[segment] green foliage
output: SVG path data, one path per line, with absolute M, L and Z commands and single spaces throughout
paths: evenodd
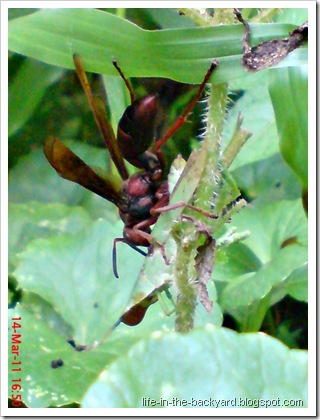
M 308 127 L 307 120 L 301 117 L 308 109 L 308 82 L 307 67 L 300 68 L 292 68 L 280 73 L 272 72 L 272 76 L 269 88 L 275 114 L 280 140 L 280 149 L 285 160 L 288 164 L 295 172 L 298 177 L 304 191 L 308 189 Z M 286 99 L 286 103 L 283 107 L 283 98 L 285 94 Z
M 295 298 L 299 297 L 298 291 L 303 282 L 303 290 L 307 293 L 307 277 L 306 272 L 301 270 L 307 263 L 308 258 L 307 249 L 307 223 L 300 200 L 293 201 L 281 201 L 267 205 L 259 205 L 258 200 L 253 208 L 247 208 L 233 218 L 232 224 L 239 229 L 248 228 L 248 219 L 250 223 L 250 237 L 240 243 L 233 244 L 226 250 L 225 259 L 214 271 L 214 277 L 219 281 L 225 282 L 226 286 L 221 293 L 221 304 L 226 311 L 234 316 L 240 324 L 243 331 L 259 331 L 267 309 L 280 300 L 288 293 L 292 293 Z M 300 271 L 300 282 L 294 288 L 295 278 L 293 274 L 296 270 Z
M 8 131 L 9 137 L 11 136 L 22 127 L 31 116 L 41 101 L 48 87 L 53 83 L 60 78 L 62 74 L 62 70 L 58 68 L 48 66 L 41 63 L 36 63 L 32 60 L 25 60 L 21 65 L 15 77 L 16 81 L 10 88 L 9 107 L 8 111 L 9 119 L 9 124 Z M 21 92 L 25 89 L 26 86 L 32 86 L 32 89 L 28 91 L 28 95 L 21 96 Z
M 301 202 L 301 188 L 307 188 L 307 46 L 293 52 L 275 68 L 254 74 L 246 72 L 241 65 L 243 25 L 229 24 L 199 28 L 193 20 L 170 9 L 146 9 L 114 10 L 118 15 L 95 9 L 42 9 L 13 15 L 9 25 L 10 70 L 9 101 L 10 168 L 9 179 L 9 268 L 12 305 L 8 318 L 21 317 L 23 332 L 21 350 L 23 391 L 22 400 L 29 407 L 63 406 L 77 402 L 86 407 L 142 407 L 142 397 L 192 399 L 210 398 L 301 399 L 307 405 L 307 353 L 303 350 L 289 350 L 280 340 L 297 349 L 300 336 L 306 333 L 306 319 L 295 313 L 299 328 L 294 328 L 291 317 L 273 315 L 285 297 L 294 305 L 307 305 L 307 221 Z M 165 245 L 165 253 L 171 264 L 166 264 L 160 249 L 155 247 L 153 256 L 144 258 L 124 244 L 118 244 L 118 280 L 114 278 L 112 268 L 112 240 L 122 236 L 122 224 L 113 205 L 77 185 L 59 178 L 44 158 L 41 146 L 47 135 L 58 136 L 89 165 L 106 168 L 110 165 L 106 151 L 102 147 L 82 93 L 64 69 L 73 69 L 72 52 L 81 53 L 86 70 L 104 74 L 111 122 L 114 128 L 127 102 L 127 93 L 110 62 L 115 56 L 128 77 L 165 77 L 182 82 L 199 83 L 213 58 L 221 61 L 212 78 L 213 83 L 205 146 L 193 152 L 178 182 L 170 203 L 189 202 L 196 192 L 196 203 L 204 210 L 219 211 L 220 219 L 212 220 L 181 208 L 161 215 L 153 230 L 154 238 Z M 213 308 L 209 314 L 199 302 L 195 309 L 194 330 L 182 335 L 174 331 L 174 315 L 166 316 L 159 302 L 150 306 L 142 323 L 133 328 L 117 323 L 124 312 L 140 302 L 174 276 L 175 259 L 182 256 L 179 244 L 192 244 L 188 272 L 195 276 L 193 259 L 204 242 L 203 231 L 194 238 L 195 226 L 189 222 L 177 223 L 183 211 L 204 224 L 218 242 L 213 273 L 207 285 Z M 305 20 L 305 9 L 287 9 L 283 15 L 275 8 L 266 13 L 279 23 L 252 23 L 253 43 L 285 36 Z M 253 134 L 232 162 L 228 172 L 220 173 L 222 152 L 234 134 L 240 111 L 245 131 Z M 238 195 L 238 188 L 250 204 L 236 215 L 230 204 Z M 104 338 L 108 339 L 98 347 L 85 351 L 77 351 L 66 341 L 74 340 L 77 345 L 92 346 Z M 173 114 L 182 109 L 184 99 L 179 98 L 172 106 Z M 259 22 L 258 9 L 248 9 L 246 14 Z M 237 333 L 223 328 L 231 317 Z M 63 359 L 63 366 L 53 369 L 50 362 Z M 217 194 L 215 210 L 211 208 L 213 192 Z M 184 141 L 191 147 L 196 141 L 187 137 Z M 170 290 L 175 301 L 178 293 L 173 286 Z M 120 17 L 121 13 L 127 14 L 135 23 Z M 95 77 L 90 82 L 96 88 Z M 159 26 L 167 29 L 154 31 Z
M 239 334 L 223 328 L 219 330 L 208 325 L 206 328 L 196 329 L 188 335 L 168 334 L 161 333 L 141 341 L 125 356 L 112 363 L 101 375 L 85 396 L 83 401 L 84 407 L 143 407 L 143 397 L 149 397 L 159 403 L 161 399 L 169 401 L 175 398 L 189 402 L 198 401 L 198 407 L 211 399 L 228 401 L 227 407 L 241 407 L 240 399 L 254 401 L 263 400 L 299 398 L 306 403 L 307 387 L 307 360 L 305 351 L 289 350 L 278 341 L 266 336 L 253 334 Z M 269 365 L 273 368 L 269 370 L 264 368 Z M 179 370 L 175 368 L 179 360 Z M 214 401 L 209 405 L 214 408 Z
M 10 50 L 45 62 L 52 65 L 73 69 L 72 54 L 76 53 L 85 57 L 84 63 L 87 70 L 104 74 L 115 74 L 110 60 L 106 60 L 105 57 L 115 57 L 129 77 L 165 77 L 183 82 L 192 83 L 200 82 L 207 67 L 207 63 L 214 57 L 224 63 L 212 80 L 218 82 L 227 82 L 245 75 L 240 60 L 242 50 L 240 41 L 243 31 L 242 25 L 230 25 L 211 27 L 171 29 L 160 31 L 145 31 L 133 24 L 117 16 L 93 9 L 44 9 L 30 15 L 10 21 L 9 36 L 9 46 Z M 253 31 L 253 43 L 276 37 L 286 37 L 295 27 L 289 24 L 258 25 Z M 294 54 L 294 63 L 306 60 L 306 51 L 302 49 Z M 130 48 L 122 47 L 130 44 Z

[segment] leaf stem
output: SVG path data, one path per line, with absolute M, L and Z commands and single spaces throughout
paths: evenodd
M 191 254 L 194 249 L 193 242 L 184 241 L 180 231 L 179 233 L 174 235 L 178 250 L 175 268 L 175 284 L 178 290 L 178 293 L 176 305 L 175 331 L 185 333 L 192 329 L 194 324 L 195 309 L 197 301 L 197 289 L 190 279 L 189 264 L 193 259 Z
M 222 84 L 216 85 L 212 83 L 210 94 L 208 98 L 207 122 L 205 138 L 205 141 L 207 145 L 207 153 L 205 167 L 197 192 L 195 204 L 205 210 L 211 210 L 213 193 L 218 193 L 220 183 L 222 174 L 219 162 L 221 146 L 221 140 L 225 118 L 225 113 L 227 101 L 227 84 Z

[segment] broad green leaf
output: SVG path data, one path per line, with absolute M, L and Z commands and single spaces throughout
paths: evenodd
M 248 131 L 253 133 L 251 138 L 245 144 L 231 166 L 232 171 L 242 166 L 256 162 L 270 157 L 279 152 L 278 136 L 276 128 L 273 110 L 269 94 L 266 76 L 262 71 L 251 76 L 249 85 L 243 95 L 239 98 L 231 109 L 228 115 L 228 123 L 224 132 L 224 140 L 225 142 L 231 138 L 232 132 L 236 123 L 239 113 L 243 114 L 243 127 Z M 239 89 L 241 85 L 239 82 Z
M 86 193 L 84 189 L 70 182 L 68 182 L 59 177 L 47 161 L 42 148 L 37 150 L 32 151 L 27 155 L 22 157 L 14 168 L 10 171 L 9 178 L 9 202 L 21 203 L 33 200 L 44 202 L 58 202 L 66 204 L 79 204 L 83 198 L 83 195 Z M 102 151 L 92 150 L 92 155 L 102 154 Z M 87 149 L 87 154 L 90 149 L 88 147 L 81 145 L 81 148 Z
M 64 319 L 68 321 L 73 328 L 75 343 L 90 345 L 102 338 L 105 332 L 115 324 L 122 314 L 132 292 L 133 284 L 144 258 L 126 245 L 118 247 L 118 269 L 121 280 L 117 280 L 113 275 L 112 264 L 112 242 L 115 237 L 122 236 L 122 223 L 114 225 L 100 219 L 78 233 L 70 235 L 62 235 L 45 239 L 39 239 L 32 241 L 20 255 L 21 262 L 14 273 L 21 288 L 38 294 L 52 304 Z M 81 311 L 81 318 L 79 319 L 79 311 Z
M 284 283 L 283 287 L 286 292 L 294 298 L 301 301 L 308 302 L 308 265 L 307 263 L 292 272 Z
M 301 200 L 294 200 L 292 201 L 282 201 L 266 205 L 264 202 L 261 206 L 258 200 L 254 202 L 240 213 L 234 216 L 231 225 L 236 227 L 240 230 L 250 230 L 251 234 L 243 243 L 251 249 L 263 264 L 266 263 L 276 256 L 281 248 L 289 247 L 290 243 L 286 244 L 285 240 L 294 239 L 291 245 L 297 244 L 303 247 L 307 247 L 307 220 L 302 208 Z
M 272 288 L 283 281 L 295 270 L 301 267 L 307 261 L 307 251 L 302 247 L 293 245 L 285 249 L 279 250 L 278 254 L 274 256 L 270 262 L 265 264 L 256 272 L 248 273 L 235 279 L 232 279 L 230 283 L 225 289 L 222 296 L 222 303 L 225 308 L 230 308 L 252 304 L 255 299 L 260 299 L 264 297 L 270 292 Z
M 40 103 L 48 87 L 60 78 L 63 72 L 62 69 L 50 66 L 50 67 L 40 62 L 37 62 L 33 60 L 26 59 L 22 64 L 14 78 L 9 85 L 8 132 L 9 137 L 17 132 L 26 122 L 30 118 L 37 107 Z
M 297 180 L 288 166 L 284 161 L 280 153 L 277 153 L 270 157 L 265 159 L 243 165 L 233 171 L 232 174 L 235 179 L 240 190 L 245 193 L 245 196 L 252 200 L 259 197 L 259 200 L 263 199 L 268 203 L 272 198 L 274 201 L 285 200 L 290 200 L 295 199 L 301 196 L 301 189 Z
M 304 190 L 308 190 L 308 79 L 307 66 L 297 69 L 283 69 L 280 71 L 272 71 L 269 88 L 275 115 L 280 141 L 280 150 L 285 160 L 297 175 Z
M 216 82 L 223 82 L 243 76 L 245 72 L 241 64 L 243 25 L 237 25 L 195 28 L 171 29 L 156 31 L 146 31 L 123 19 L 105 12 L 93 9 L 44 9 L 31 15 L 9 21 L 9 50 L 55 65 L 73 69 L 72 54 L 77 53 L 83 56 L 85 68 L 89 71 L 107 74 L 116 74 L 111 62 L 116 57 L 127 77 L 136 76 L 165 77 L 188 83 L 199 83 L 213 58 L 220 59 L 221 65 L 213 77 Z M 252 25 L 253 42 L 279 37 L 286 37 L 295 27 L 289 24 Z M 299 65 L 306 60 L 306 49 L 302 48 L 291 54 L 291 65 Z M 129 49 L 123 46 L 130 45 Z
M 31 14 L 39 10 L 40 9 L 32 8 L 9 8 L 8 11 L 8 16 L 9 20 L 14 19 L 27 15 Z
M 258 271 L 261 266 L 261 261 L 252 249 L 245 244 L 241 242 L 240 243 L 230 244 L 227 248 L 222 250 L 223 251 L 218 252 L 216 262 L 217 263 L 216 268 L 214 272 L 214 276 L 217 280 L 222 281 L 231 281 L 232 278 L 236 278 L 245 274 L 249 272 L 253 272 Z
M 307 352 L 289 349 L 278 341 L 263 334 L 238 334 L 230 330 L 208 326 L 202 329 L 197 329 L 186 335 L 157 333 L 135 345 L 128 354 L 112 363 L 91 387 L 81 403 L 87 408 L 141 408 L 145 406 L 152 407 L 148 402 L 144 405 L 143 398 L 150 398 L 160 403 L 153 408 L 161 408 L 160 399 L 173 403 L 173 398 L 189 401 L 187 408 L 203 408 L 205 400 L 208 407 L 217 408 L 217 400 L 230 400 L 219 408 L 246 407 L 248 403 L 241 402 L 246 398 L 260 403 L 261 409 L 266 401 L 279 398 L 279 407 L 283 407 L 284 399 L 302 399 L 304 409 L 307 405 L 308 374 L 307 361 Z
M 307 221 L 302 209 L 300 200 L 274 203 L 267 205 L 263 204 L 246 208 L 239 214 L 234 217 L 232 223 L 239 231 L 249 229 L 251 236 L 240 244 L 235 244 L 225 250 L 226 259 L 217 265 L 213 274 L 214 279 L 229 283 L 222 291 L 221 304 L 225 310 L 244 322 L 244 318 L 254 310 L 247 305 L 253 305 L 274 291 L 278 295 L 280 290 L 286 291 L 285 283 L 294 271 L 305 265 L 308 257 L 307 250 Z M 306 288 L 307 284 L 305 282 L 302 287 Z M 248 314 L 243 313 L 245 307 Z
M 289 182 L 285 192 L 289 196 L 298 189 L 294 179 L 278 159 L 280 148 L 284 158 L 300 177 L 304 177 L 304 185 L 306 185 L 307 157 L 307 91 L 306 78 L 304 84 L 300 84 L 304 74 L 303 70 L 285 69 L 270 70 L 270 83 L 263 72 L 248 76 L 244 79 L 240 79 L 231 85 L 235 89 L 247 89 L 230 111 L 224 135 L 225 139 L 229 139 L 239 111 L 244 115 L 244 127 L 254 134 L 243 148 L 232 165 L 232 169 L 236 171 L 235 175 L 240 187 L 250 188 L 246 192 L 252 199 L 262 190 L 272 187 L 276 198 L 282 192 L 278 190 L 279 182 L 283 183 L 283 176 L 287 173 L 286 183 Z M 277 165 L 270 170 L 268 164 L 273 165 L 277 160 Z M 261 166 L 261 160 L 266 164 Z M 286 105 L 282 106 L 285 100 Z
M 22 362 L 23 368 L 21 372 L 15 372 L 9 369 L 9 381 L 21 376 L 23 387 L 21 393 L 23 402 L 30 408 L 39 408 L 69 404 L 73 402 L 80 402 L 91 383 L 96 379 L 101 371 L 113 360 L 137 340 L 133 337 L 122 337 L 122 343 L 115 341 L 105 346 L 89 351 L 78 352 L 68 343 L 54 323 L 48 324 L 48 318 L 42 319 L 43 312 L 33 313 L 17 304 L 15 309 L 9 311 L 9 345 L 11 349 L 12 318 L 21 317 L 21 329 L 17 329 L 17 334 L 22 333 L 21 343 L 19 347 L 19 358 Z M 63 366 L 55 369 L 51 368 L 51 362 L 60 358 L 63 362 Z M 9 361 L 11 367 L 13 360 L 14 354 L 10 352 Z M 78 321 L 83 316 L 80 308 L 77 317 Z
M 71 208 L 60 204 L 45 204 L 34 201 L 22 204 L 9 204 L 9 227 L 9 241 L 8 245 L 9 251 L 9 266 L 11 271 L 16 264 L 17 254 L 24 250 L 28 243 L 34 239 L 42 237 L 47 237 L 69 233 L 75 233 L 87 226 L 90 221 L 89 215 L 82 209 L 78 207 Z
M 29 313 L 34 315 L 38 320 L 40 320 L 61 336 L 65 338 L 66 341 L 73 338 L 73 332 L 72 328 L 67 320 L 63 319 L 60 315 L 49 302 L 44 299 L 38 294 L 30 292 L 24 290 L 21 299 L 19 303 L 23 309 L 26 309 Z
M 75 402 L 80 402 L 91 383 L 112 360 L 126 353 L 132 344 L 153 331 L 172 328 L 173 318 L 165 315 L 160 305 L 155 304 L 150 307 L 142 323 L 134 328 L 121 324 L 108 339 L 105 344 L 88 351 L 77 352 L 67 341 L 74 339 L 74 325 L 78 323 L 78 329 L 84 327 L 86 312 L 86 302 L 77 300 L 77 315 L 67 308 L 69 303 L 64 303 L 66 310 L 64 314 L 57 312 L 62 305 L 56 305 L 56 311 L 53 306 L 36 294 L 23 291 L 22 305 L 18 304 L 15 309 L 9 312 L 9 320 L 20 315 L 23 335 L 23 346 L 21 346 L 20 357 L 23 364 L 23 369 L 20 375 L 23 384 L 28 384 L 22 390 L 22 400 L 30 407 L 36 408 L 69 404 Z M 96 321 L 102 335 L 106 332 L 108 323 L 101 312 L 101 307 L 97 306 L 94 310 L 100 313 Z M 61 283 L 56 277 L 49 299 L 55 294 L 54 288 L 66 289 L 66 297 L 70 290 L 70 285 Z M 63 366 L 56 369 L 51 369 L 51 360 L 63 359 Z M 10 369 L 9 380 L 16 378 L 16 373 Z M 101 306 L 108 305 L 108 299 L 106 295 L 106 301 L 102 300 Z M 44 294 L 44 288 L 39 289 L 40 296 Z M 70 305 L 74 304 L 73 300 L 76 296 L 71 296 Z M 9 338 L 11 330 L 12 322 L 9 326 Z M 82 287 L 87 290 L 85 281 Z M 68 318 L 62 317 L 67 313 Z M 118 293 L 116 289 L 111 293 Z

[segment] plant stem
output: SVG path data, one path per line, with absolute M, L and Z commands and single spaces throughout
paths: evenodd
M 208 99 L 207 128 L 203 147 L 206 152 L 202 177 L 197 188 L 195 204 L 198 207 L 206 211 L 210 211 L 213 193 L 219 189 L 221 178 L 221 168 L 219 164 L 221 139 L 225 117 L 225 113 L 227 97 L 227 85 L 212 85 L 211 94 Z M 194 265 L 193 263 L 197 253 L 199 234 L 194 236 L 186 234 L 181 227 L 177 225 L 173 231 L 173 236 L 177 244 L 177 253 L 175 269 L 175 283 L 178 290 L 178 295 L 176 307 L 176 331 L 182 332 L 186 332 L 193 328 L 195 309 L 197 302 L 197 297 L 198 291 L 195 284 L 192 282 Z M 197 214 L 197 219 L 207 223 L 207 217 L 201 214 Z
M 211 210 L 213 193 L 218 193 L 221 177 L 221 169 L 219 163 L 221 144 L 221 140 L 225 118 L 225 114 L 227 99 L 227 84 L 220 84 L 218 85 L 212 85 L 210 94 L 208 98 L 207 126 L 206 129 L 205 141 L 207 144 L 207 153 L 204 171 L 197 192 L 195 204 L 201 208 L 208 211 Z
M 193 328 L 195 311 L 197 296 L 197 289 L 190 279 L 189 266 L 189 262 L 193 259 L 191 255 L 193 250 L 193 243 L 185 243 L 182 237 L 178 233 L 175 237 L 178 249 L 175 270 L 176 286 L 178 290 L 178 293 L 176 305 L 175 331 L 185 333 L 189 331 Z

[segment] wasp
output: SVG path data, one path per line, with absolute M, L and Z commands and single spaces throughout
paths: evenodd
M 113 178 L 101 176 L 81 159 L 58 139 L 53 137 L 48 138 L 44 144 L 44 152 L 48 161 L 61 177 L 78 184 L 113 203 L 118 207 L 120 217 L 124 223 L 123 237 L 114 239 L 113 252 L 113 269 L 115 277 L 119 278 L 116 262 L 116 242 L 124 242 L 142 254 L 147 255 L 140 247 L 150 248 L 152 241 L 151 228 L 156 222 L 161 212 L 170 210 L 169 202 L 170 194 L 165 172 L 166 164 L 161 148 L 167 140 L 181 128 L 186 121 L 189 114 L 202 95 L 205 87 L 218 63 L 216 60 L 212 62 L 196 94 L 188 104 L 183 112 L 160 138 L 156 138 L 156 123 L 159 110 L 159 99 L 157 94 L 149 94 L 140 98 L 136 99 L 132 88 L 128 80 L 123 73 L 116 60 L 113 60 L 113 65 L 123 80 L 130 94 L 131 104 L 127 107 L 118 124 L 117 135 L 113 131 L 102 99 L 93 96 L 80 55 L 74 54 L 73 59 L 77 75 L 87 97 L 97 125 L 106 146 L 121 178 L 121 182 L 115 183 Z M 134 175 L 129 175 L 125 160 L 139 169 Z

